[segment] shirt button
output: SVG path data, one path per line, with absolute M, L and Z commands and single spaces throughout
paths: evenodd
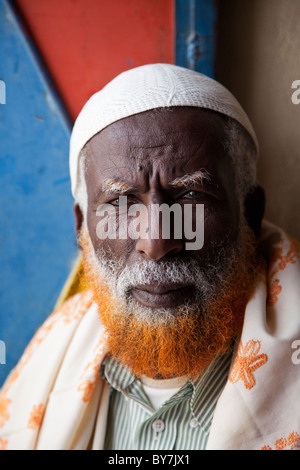
M 190 427 L 194 428 L 198 426 L 198 422 L 196 418 L 192 418 L 189 423 Z
M 156 420 L 152 423 L 152 427 L 154 431 L 158 432 L 162 432 L 164 430 L 165 426 L 164 422 L 162 420 L 158 419 Z

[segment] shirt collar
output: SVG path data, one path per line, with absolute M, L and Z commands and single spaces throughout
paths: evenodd
M 190 410 L 193 417 L 204 430 L 208 432 L 210 427 L 216 402 L 222 390 L 226 383 L 231 361 L 231 353 L 226 355 L 217 357 L 204 374 L 200 375 L 196 380 L 192 381 L 188 380 L 175 395 L 174 395 L 162 406 L 170 406 L 175 402 L 191 397 L 190 402 Z M 146 405 L 147 398 L 145 394 L 140 392 L 139 381 L 137 377 L 125 366 L 117 361 L 112 357 L 108 356 L 101 367 L 101 371 L 103 376 L 112 388 L 122 393 L 126 396 L 136 399 L 141 405 L 145 405 L 149 409 L 149 401 Z
M 101 372 L 103 377 L 105 378 L 112 388 L 120 392 L 124 392 L 136 379 L 135 375 L 128 368 L 122 364 L 118 362 L 112 357 L 108 356 L 103 363 L 101 367 Z

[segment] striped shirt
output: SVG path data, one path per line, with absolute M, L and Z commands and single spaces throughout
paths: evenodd
M 219 357 L 213 364 L 206 373 L 194 381 L 188 381 L 158 409 L 154 409 L 145 391 L 141 381 L 132 374 L 129 369 L 120 364 L 110 357 L 106 359 L 101 369 L 102 374 L 110 386 L 111 392 L 104 449 L 109 450 L 205 450 L 216 404 L 222 390 L 226 383 L 231 361 L 231 354 Z

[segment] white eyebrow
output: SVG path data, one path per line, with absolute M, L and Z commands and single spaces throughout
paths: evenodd
M 208 172 L 203 169 L 195 172 L 184 175 L 180 177 L 175 178 L 170 184 L 170 186 L 175 187 L 189 187 L 195 184 L 203 184 L 204 179 L 210 182 L 210 177 Z M 129 185 L 123 181 L 119 180 L 115 178 L 105 178 L 102 185 L 102 192 L 118 194 L 124 194 L 130 191 L 137 190 L 134 186 Z
M 203 169 L 195 172 L 184 175 L 173 180 L 170 184 L 170 186 L 175 187 L 189 187 L 195 184 L 199 184 L 199 182 L 202 186 L 204 180 L 210 181 L 210 177 L 209 173 L 205 170 Z
M 135 190 L 135 187 L 131 186 L 124 182 L 120 180 L 112 178 L 105 178 L 102 185 L 102 191 L 108 193 L 112 193 L 123 194 L 129 191 L 131 191 Z

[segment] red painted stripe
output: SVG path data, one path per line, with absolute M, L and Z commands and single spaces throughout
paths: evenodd
M 127 69 L 148 63 L 161 62 L 174 63 L 175 45 L 175 23 L 174 0 L 47 0 L 14 0 L 23 19 L 51 77 L 55 84 L 68 113 L 74 119 L 90 95 L 101 88 L 117 74 Z

